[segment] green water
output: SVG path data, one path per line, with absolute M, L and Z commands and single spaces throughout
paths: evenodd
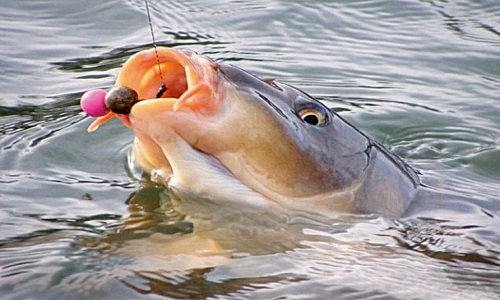
M 210 206 L 195 214 L 181 210 L 164 189 L 141 177 L 126 164 L 133 134 L 117 122 L 111 122 L 92 135 L 85 131 L 91 120 L 81 112 L 78 103 L 81 93 L 91 88 L 110 88 L 123 62 L 132 54 L 152 46 L 143 0 L 41 1 L 5 1 L 0 6 L 0 294 L 2 299 L 172 298 L 253 299 L 497 299 L 500 289 L 500 3 L 493 1 L 149 1 L 158 42 L 162 46 L 191 49 L 222 62 L 231 63 L 259 75 L 275 78 L 302 89 L 323 101 L 350 122 L 390 148 L 419 170 L 430 195 L 420 213 L 394 221 L 375 216 L 340 216 L 327 222 L 306 218 L 282 219 L 257 213 Z

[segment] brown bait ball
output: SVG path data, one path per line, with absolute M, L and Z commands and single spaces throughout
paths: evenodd
M 120 114 L 128 115 L 130 112 L 133 105 L 138 102 L 138 95 L 136 91 L 127 87 L 123 86 L 117 86 L 119 87 L 114 87 L 107 92 L 105 99 L 105 104 L 108 109 L 115 113 Z

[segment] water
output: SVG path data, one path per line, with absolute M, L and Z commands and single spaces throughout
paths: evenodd
M 303 89 L 326 103 L 351 122 L 399 154 L 422 173 L 422 181 L 429 186 L 427 202 L 405 218 L 390 220 L 375 216 L 342 216 L 328 221 L 306 218 L 283 219 L 209 205 L 201 211 L 182 210 L 163 188 L 137 176 L 126 167 L 132 134 L 117 122 L 111 122 L 92 135 L 85 131 L 91 121 L 78 110 L 79 95 L 87 89 L 111 86 L 122 63 L 133 53 L 152 46 L 143 0 L 40 1 L 3 1 L 0 11 L 0 289 L 2 299 L 108 298 L 329 299 L 466 299 L 497 299 L 500 292 L 500 104 L 500 4 L 496 1 L 240 1 L 150 1 L 154 27 L 159 45 L 194 49 L 219 61 L 232 63 L 260 75 L 276 78 Z

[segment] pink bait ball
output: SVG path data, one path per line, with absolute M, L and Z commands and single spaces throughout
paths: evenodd
M 109 111 L 105 104 L 105 98 L 108 91 L 101 89 L 94 89 L 88 91 L 83 94 L 80 101 L 80 105 L 83 111 L 92 117 L 100 117 L 106 115 Z

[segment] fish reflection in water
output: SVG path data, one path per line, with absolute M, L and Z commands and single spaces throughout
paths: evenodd
M 226 268 L 236 259 L 242 259 L 246 257 L 271 255 L 301 247 L 300 242 L 303 235 L 291 223 L 284 219 L 266 218 L 262 213 L 256 211 L 254 215 L 250 212 L 243 213 L 228 209 L 207 205 L 198 211 L 199 206 L 193 203 L 189 215 L 182 213 L 187 209 L 184 199 L 182 205 L 164 188 L 150 183 L 134 194 L 127 200 L 129 215 L 121 220 L 120 224 L 114 224 L 105 235 L 94 237 L 81 237 L 73 246 L 88 253 L 93 251 L 101 260 L 113 257 L 128 274 L 119 279 L 122 283 L 140 293 L 154 293 L 176 298 L 201 298 L 218 294 L 233 293 L 248 285 L 294 282 L 307 278 L 292 274 L 269 274 L 269 276 L 255 277 L 250 274 L 241 276 L 231 272 L 216 280 L 217 274 L 212 272 L 217 268 Z M 258 272 L 259 266 L 251 266 L 250 271 Z M 75 286 L 76 292 L 81 288 Z
M 111 225 L 97 236 L 82 236 L 72 245 L 84 264 L 90 265 L 86 271 L 95 272 L 96 264 L 108 267 L 115 278 L 128 287 L 141 294 L 156 294 L 178 299 L 193 298 L 204 298 L 217 295 L 243 295 L 261 290 L 265 298 L 273 296 L 272 287 L 290 287 L 304 293 L 304 288 L 313 282 L 317 289 L 311 293 L 311 298 L 334 294 L 355 297 L 389 296 L 383 291 L 401 288 L 399 296 L 405 297 L 415 293 L 422 297 L 439 295 L 439 290 L 428 290 L 428 286 L 438 287 L 454 296 L 468 294 L 462 290 L 473 280 L 480 280 L 485 283 L 481 288 L 486 298 L 495 291 L 498 281 L 495 275 L 498 260 L 494 252 L 487 253 L 469 233 L 470 227 L 451 224 L 445 220 L 426 218 L 394 220 L 368 215 L 341 215 L 328 221 L 305 215 L 288 218 L 284 215 L 266 214 L 261 211 L 237 211 L 209 205 L 202 207 L 178 199 L 163 187 L 147 183 L 127 200 L 129 215 Z M 110 283 L 99 283 L 90 288 L 93 295 L 103 293 Z M 472 274 L 466 270 L 456 270 L 456 263 L 474 266 L 476 271 Z M 74 289 L 72 293 L 80 294 L 82 290 L 80 285 L 68 284 L 65 288 Z M 94 280 L 85 278 L 86 285 Z M 104 280 L 112 280 L 104 275 Z

